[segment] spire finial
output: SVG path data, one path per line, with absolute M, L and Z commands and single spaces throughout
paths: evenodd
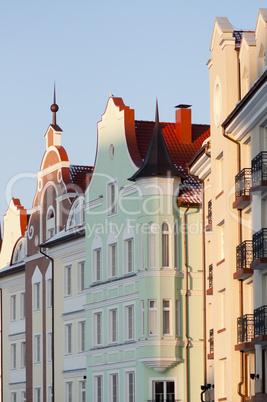
M 159 124 L 159 118 L 158 105 L 158 101 L 156 97 L 156 105 L 155 120 L 155 124 Z
M 56 113 L 59 109 L 58 105 L 56 103 L 56 96 L 55 81 L 54 84 L 54 103 L 52 104 L 50 108 L 53 113 L 53 117 L 52 124 L 55 125 L 56 125 Z

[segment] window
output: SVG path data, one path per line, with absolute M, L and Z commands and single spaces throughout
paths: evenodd
M 144 336 L 145 332 L 145 315 L 144 300 L 141 300 L 140 303 L 140 335 L 141 337 Z
M 72 266 L 70 265 L 65 267 L 64 268 L 64 293 L 65 297 L 71 296 L 72 294 Z
M 118 380 L 118 374 L 111 374 L 109 379 L 110 381 L 110 402 L 117 402 L 119 401 L 119 397 Z
M 128 372 L 126 373 L 125 384 L 125 398 L 126 402 L 135 402 L 135 373 L 133 372 Z
M 180 323 L 180 300 L 176 300 L 176 336 L 179 337 L 181 336 Z
M 221 290 L 223 291 L 218 292 L 218 319 L 219 329 L 222 329 L 226 327 L 225 318 L 225 289 Z
M 84 291 L 85 289 L 85 262 L 83 261 L 78 263 L 78 292 L 80 293 Z
M 133 239 L 128 239 L 126 240 L 125 241 L 125 274 L 133 272 L 134 268 L 133 249 Z
M 34 284 L 34 290 L 33 294 L 34 298 L 34 309 L 35 311 L 39 311 L 41 307 L 41 297 L 40 286 L 40 282 Z
M 174 259 L 175 268 L 178 269 L 179 269 L 179 242 L 178 223 L 176 222 L 174 226 Z
M 94 314 L 94 334 L 95 334 L 94 338 L 94 342 L 95 346 L 98 346 L 102 344 L 102 313 L 100 312 Z
M 148 264 L 149 268 L 155 268 L 156 266 L 156 249 L 157 251 L 156 242 L 156 234 L 155 227 L 153 223 L 151 223 L 149 224 L 148 237 Z
M 26 342 L 24 341 L 22 342 L 21 343 L 21 368 L 24 368 L 26 365 Z
M 111 183 L 109 183 L 107 189 L 107 213 L 108 215 L 115 214 L 117 211 L 117 183 L 115 182 Z
M 86 382 L 84 381 L 79 381 L 79 402 L 86 402 Z
M 16 263 L 23 260 L 25 257 L 25 238 L 22 238 L 18 243 L 15 249 L 12 261 L 12 264 Z
M 46 227 L 47 239 L 51 238 L 55 233 L 55 215 L 53 207 L 50 207 L 47 212 L 46 225 Z
M 170 315 L 171 313 L 171 301 L 169 300 L 163 300 L 163 335 L 170 335 L 171 333 Z
M 125 330 L 125 337 L 126 341 L 133 340 L 134 338 L 134 306 L 127 306 L 125 309 L 125 317 L 126 321 Z
M 225 229 L 224 220 L 219 224 L 217 226 L 217 237 L 218 253 L 218 257 L 219 261 L 223 260 L 225 257 L 225 248 L 224 231 Z
M 67 229 L 80 225 L 84 222 L 84 197 L 79 197 L 78 200 L 76 200 L 71 209 L 67 224 Z
M 26 391 L 22 391 L 21 394 L 21 402 L 26 402 Z
M 65 354 L 72 354 L 72 324 L 70 323 L 65 325 Z
M 34 402 L 41 402 L 41 388 L 35 388 L 34 393 Z
M 11 369 L 16 369 L 17 365 L 17 347 L 16 343 L 10 345 L 11 351 L 11 366 L 10 364 Z
M 48 402 L 53 402 L 53 390 L 52 385 L 49 385 L 48 388 Z
M 218 386 L 219 394 L 217 395 L 221 398 L 226 396 L 226 359 L 224 358 L 219 360 L 219 368 L 218 366 L 219 372 L 218 374 L 220 379 Z
M 25 310 L 26 312 L 25 305 L 25 294 L 24 292 L 20 294 L 20 318 L 23 319 L 25 318 Z
M 53 341 L 52 332 L 48 332 L 47 337 L 47 359 L 48 361 L 52 361 L 52 343 Z
M 114 343 L 118 341 L 118 330 L 117 309 L 114 309 L 109 311 L 109 315 L 110 325 L 109 329 L 110 337 L 110 343 Z
M 34 338 L 34 363 L 37 364 L 41 363 L 41 335 L 35 335 Z
M 12 295 L 10 298 L 10 319 L 11 321 L 15 321 L 16 319 L 16 295 Z
M 65 385 L 65 402 L 73 402 L 73 383 L 71 382 L 66 382 Z
M 112 277 L 116 277 L 118 273 L 117 270 L 117 244 L 112 244 L 108 246 L 108 259 L 109 271 L 109 275 L 112 279 Z
M 86 347 L 85 343 L 86 339 L 85 333 L 86 325 L 85 321 L 80 321 L 82 322 L 78 322 L 78 351 L 80 352 L 84 352 L 86 348 Z
M 167 223 L 165 221 L 162 225 L 162 267 L 169 267 L 169 227 Z
M 221 193 L 223 190 L 223 152 L 221 152 L 216 159 L 216 170 L 215 168 L 216 175 L 216 179 L 215 183 L 216 187 L 216 191 L 217 195 Z
M 103 387 L 102 380 L 102 376 L 95 376 L 94 379 L 95 380 L 94 383 L 95 398 L 94 401 L 97 402 L 103 402 L 103 395 L 102 385 Z
M 155 300 L 149 300 L 149 335 L 156 335 L 157 333 L 157 301 Z
M 153 381 L 153 400 L 158 401 L 174 401 L 175 399 L 175 385 L 174 381 Z
M 17 393 L 15 392 L 11 392 L 11 402 L 17 402 Z
M 102 248 L 101 250 L 100 248 L 93 251 L 94 267 L 94 282 L 101 281 L 102 279 Z
M 51 308 L 52 306 L 53 293 L 52 295 L 53 288 L 52 283 L 52 279 L 48 279 L 47 282 L 47 308 Z

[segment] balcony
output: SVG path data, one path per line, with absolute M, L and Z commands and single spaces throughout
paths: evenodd
M 265 151 L 261 151 L 252 161 L 252 186 L 250 190 L 250 192 L 252 192 L 266 190 L 267 184 L 267 152 Z
M 246 240 L 248 241 L 244 241 L 236 247 L 236 271 L 233 275 L 234 279 L 243 280 L 253 275 L 253 269 L 250 268 L 250 264 L 252 263 L 253 257 L 253 245 L 251 240 Z
M 208 359 L 214 359 L 214 329 L 210 329 L 210 334 L 209 341 L 210 347 L 209 354 L 207 356 Z
M 212 229 L 212 201 L 211 199 L 208 203 L 208 214 L 207 218 L 208 220 L 208 224 L 206 226 L 206 231 L 211 231 Z
M 243 168 L 235 177 L 235 201 L 233 204 L 233 208 L 235 208 L 239 210 L 243 210 L 245 208 L 250 204 L 252 200 L 252 196 L 250 195 L 251 181 L 251 169 L 249 168 Z
M 252 314 L 247 314 L 237 318 L 237 345 L 235 345 L 235 350 L 243 351 L 247 351 L 253 349 L 254 345 L 252 344 L 252 340 L 254 336 L 254 315 Z
M 254 310 L 254 336 L 253 343 L 256 344 L 267 345 L 267 306 L 265 305 Z
M 257 270 L 267 267 L 267 229 L 265 228 L 264 228 L 254 234 L 253 235 L 253 260 L 250 267 Z
M 206 293 L 208 294 L 206 295 L 212 295 L 213 293 L 213 264 L 210 264 L 209 267 L 209 274 L 208 278 L 209 284 L 209 288 L 208 288 Z

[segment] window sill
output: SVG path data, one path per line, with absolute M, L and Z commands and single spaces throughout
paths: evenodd
M 215 266 L 218 266 L 225 262 L 225 258 L 224 258 L 215 264 L 217 265 Z
M 224 194 L 224 190 L 223 190 L 218 194 L 217 195 L 215 198 L 215 200 L 216 200 Z
M 217 334 L 221 333 L 226 331 L 226 328 L 222 328 L 219 330 L 217 330 Z

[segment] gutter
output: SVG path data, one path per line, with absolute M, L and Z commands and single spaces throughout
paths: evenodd
M 186 276 L 186 284 L 185 305 L 185 327 L 186 347 L 186 389 L 187 399 L 186 397 L 187 402 L 189 402 L 189 348 L 188 350 L 189 346 L 188 325 L 188 271 L 187 250 L 187 232 L 186 219 L 186 215 L 190 207 L 189 204 L 184 214 L 184 226 L 185 230 L 184 239 L 184 249 L 185 257 L 184 255 L 185 260 Z

